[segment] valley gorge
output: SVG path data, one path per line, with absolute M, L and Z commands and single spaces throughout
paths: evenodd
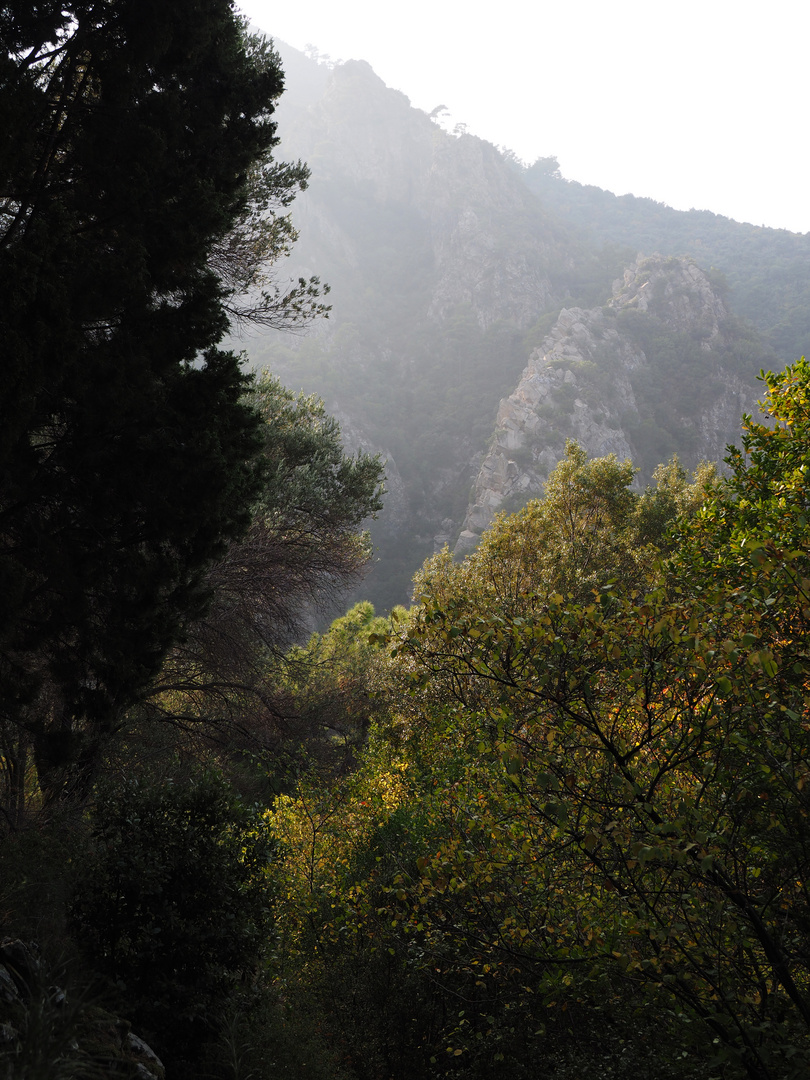
M 277 42 L 289 77 L 280 112 L 280 133 L 288 154 L 308 162 L 313 176 L 292 217 L 301 235 L 290 263 L 290 276 L 317 274 L 330 285 L 331 315 L 301 336 L 256 336 L 242 343 L 254 367 L 268 367 L 293 389 L 319 394 L 341 423 L 349 448 L 373 448 L 387 460 L 387 507 L 371 526 L 378 559 L 358 592 L 382 611 L 409 600 L 411 576 L 426 556 L 446 544 L 459 555 L 471 550 L 498 510 L 512 511 L 542 493 L 543 483 L 571 437 L 592 454 L 633 459 L 640 488 L 650 482 L 654 468 L 675 454 L 689 470 L 703 460 L 719 462 L 738 435 L 741 415 L 757 407 L 757 372 L 794 359 L 776 349 L 802 337 L 810 287 L 810 238 L 744 225 L 702 212 L 678 212 L 647 200 L 613 196 L 561 179 L 552 158 L 524 167 L 510 153 L 463 132 L 449 132 L 390 88 L 362 60 L 327 66 Z M 774 273 L 774 263 L 791 267 L 790 276 Z

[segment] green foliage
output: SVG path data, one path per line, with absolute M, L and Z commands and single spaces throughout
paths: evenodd
M 87 1003 L 66 997 L 63 991 L 57 992 L 55 986 L 33 985 L 24 1004 L 20 1000 L 9 1009 L 3 1001 L 2 1013 L 4 1025 L 8 1025 L 3 1043 L 0 1047 L 0 1068 L 7 1080 L 95 1080 L 104 1077 L 109 1062 L 99 1063 L 78 1052 L 76 1037 L 87 1032 Z
M 75 814 L 54 811 L 44 820 L 32 816 L 26 819 L 30 828 L 8 830 L 0 843 L 0 923 L 10 932 L 26 941 L 37 941 L 45 954 L 58 957 L 63 952 L 66 936 L 65 909 L 72 886 L 71 880 L 72 868 L 83 860 L 87 847 L 87 832 L 82 822 L 77 820 Z
M 502 620 L 481 613 L 473 626 L 434 610 L 430 627 L 418 628 L 403 650 L 429 666 L 464 675 L 456 681 L 479 752 L 490 762 L 487 776 L 468 764 L 463 785 L 455 784 L 444 817 L 444 838 L 410 888 L 412 910 L 440 904 L 444 963 L 483 966 L 506 976 L 512 963 L 520 966 L 529 986 L 551 998 L 569 986 L 578 998 L 598 992 L 590 983 L 594 972 L 670 994 L 755 1075 L 771 1075 L 786 1043 L 804 1061 L 801 1002 L 804 974 L 802 925 L 807 871 L 803 842 L 789 854 L 783 837 L 795 831 L 804 798 L 791 810 L 786 792 L 806 774 L 805 754 L 782 723 L 763 744 L 762 699 L 750 686 L 767 662 L 762 653 L 718 668 L 713 640 L 696 637 L 697 620 L 690 610 L 651 600 L 643 605 L 569 607 L 552 595 L 547 604 L 520 619 Z M 457 660 L 424 644 L 461 628 Z M 789 772 L 771 781 L 777 742 Z M 769 809 L 757 825 L 751 814 L 764 794 Z M 478 679 L 498 691 L 487 699 L 475 691 Z M 771 970 L 768 993 L 752 991 Z
M 127 707 L 141 698 L 168 650 L 205 606 L 205 571 L 246 528 L 260 484 L 260 419 L 243 397 L 248 382 L 235 355 L 216 348 L 228 325 L 227 297 L 235 290 L 214 266 L 216 249 L 250 211 L 250 197 L 278 185 L 282 203 L 300 180 L 270 164 L 275 135 L 272 113 L 283 84 L 276 53 L 249 42 L 228 0 L 103 4 L 78 0 L 71 4 L 7 5 L 0 12 L 2 112 L 16 133 L 0 163 L 0 285 L 4 294 L 1 331 L 6 348 L 0 397 L 0 503 L 4 522 L 0 544 L 0 646 L 0 720 L 20 755 L 33 749 L 40 783 L 49 799 L 87 791 L 100 756 Z
M 691 525 L 684 526 L 684 539 L 689 541 L 676 565 L 682 567 L 682 573 L 708 575 L 729 590 L 735 586 L 769 594 L 770 607 L 781 611 L 780 590 L 784 588 L 795 603 L 800 583 L 806 539 L 806 477 L 810 462 L 810 407 L 807 402 L 810 367 L 804 357 L 780 373 L 760 373 L 767 392 L 761 407 L 775 421 L 772 426 L 743 417 L 742 449 L 732 448 L 727 462 L 731 469 Z
M 690 483 L 676 459 L 656 472 L 656 486 L 641 494 L 630 490 L 636 471 L 630 461 L 618 462 L 615 455 L 591 460 L 577 443 L 567 442 L 565 457 L 550 474 L 542 500 L 534 500 L 514 516 L 499 515 L 474 553 L 458 565 L 445 554 L 428 561 L 415 579 L 415 593 L 428 603 L 451 596 L 456 607 L 466 598 L 470 610 L 476 613 L 484 602 L 507 615 L 529 610 L 538 599 L 556 592 L 583 603 L 608 581 L 616 578 L 623 590 L 643 589 L 651 579 L 656 558 L 663 549 L 666 528 L 681 509 L 698 503 L 713 473 L 705 468 Z
M 267 471 L 255 514 L 277 530 L 293 531 L 298 546 L 309 543 L 309 558 L 315 560 L 318 550 L 326 546 L 338 547 L 354 537 L 364 519 L 382 510 L 383 466 L 379 456 L 360 452 L 352 457 L 344 453 L 338 422 L 327 414 L 320 399 L 290 392 L 276 379 L 265 372 L 251 389 L 250 399 L 263 421 L 263 453 Z
M 688 251 L 704 266 L 713 267 L 714 280 L 724 288 L 733 311 L 754 323 L 778 358 L 799 355 L 808 337 L 808 295 L 810 291 L 810 243 L 807 236 L 737 222 L 705 210 L 678 211 L 652 200 L 631 195 L 617 196 L 596 187 L 561 178 L 549 164 L 549 159 L 541 159 L 524 172 L 525 181 L 546 208 L 592 244 L 618 245 L 631 252 L 657 252 L 678 256 Z
M 364 741 L 373 716 L 379 718 L 386 708 L 380 681 L 376 674 L 381 645 L 396 621 L 404 616 L 402 609 L 388 618 L 376 617 L 372 605 L 366 601 L 355 605 L 346 615 L 334 621 L 326 633 L 312 635 L 306 646 L 293 648 L 285 657 L 282 678 L 291 700 L 292 709 L 297 719 L 296 734 L 307 733 L 307 752 L 336 768 L 350 764 L 357 749 Z
M 808 755 L 805 736 L 807 569 L 804 468 L 807 451 L 807 365 L 802 362 L 780 376 L 767 376 L 774 429 L 747 421 L 744 445 L 750 460 L 731 454 L 732 477 L 705 491 L 703 507 L 682 523 L 668 589 L 639 602 L 605 594 L 602 604 L 574 605 L 556 593 L 510 617 L 508 608 L 460 605 L 454 591 L 429 596 L 400 647 L 418 687 L 427 673 L 453 688 L 461 709 L 454 719 L 480 731 L 478 752 L 491 758 L 490 780 L 467 767 L 472 784 L 454 794 L 445 814 L 445 840 L 409 888 L 414 910 L 451 893 L 458 936 L 448 939 L 449 913 L 440 920 L 448 957 L 460 958 L 472 924 L 488 946 L 476 945 L 468 964 L 516 963 L 551 993 L 555 972 L 569 972 L 562 984 L 576 987 L 576 959 L 665 995 L 708 1029 L 726 1059 L 756 1077 L 800 1075 L 808 1060 L 807 882 L 810 865 L 804 839 Z M 683 477 L 672 463 L 659 502 L 683 495 Z M 480 931 L 494 910 L 500 937 Z
M 361 529 L 366 518 L 377 514 L 382 507 L 383 465 L 378 457 L 360 452 L 353 457 L 344 452 L 337 422 L 325 413 L 322 401 L 291 393 L 266 374 L 259 378 L 250 397 L 262 419 L 264 481 L 246 537 L 231 545 L 226 555 L 209 570 L 204 581 L 213 596 L 207 610 L 170 654 L 152 688 L 144 714 L 196 726 L 223 739 L 222 727 L 235 728 L 255 744 L 278 748 L 279 731 L 296 726 L 289 708 L 285 654 L 292 640 L 299 639 L 315 613 L 327 610 L 360 578 L 371 556 L 368 535 Z
M 810 758 L 806 735 L 810 569 L 805 516 L 810 367 L 802 361 L 782 374 L 765 376 L 773 427 L 746 421 L 744 451 L 730 456 L 731 475 L 721 481 L 706 467 L 691 484 L 676 460 L 658 471 L 656 488 L 633 497 L 617 462 L 583 462 L 573 447 L 550 488 L 548 518 L 536 507 L 498 522 L 477 553 L 460 566 L 435 558 L 419 577 L 420 602 L 399 632 L 389 677 L 399 689 L 399 717 L 373 732 L 367 753 L 352 781 L 328 792 L 310 789 L 280 805 L 274 818 L 293 920 L 286 929 L 282 952 L 317 943 L 317 959 L 301 976 L 308 985 L 326 987 L 337 977 L 370 1012 L 367 990 L 403 1031 L 399 1044 L 386 1043 L 372 1019 L 345 1027 L 358 1060 L 380 1062 L 390 1075 L 532 1076 L 639 1075 L 799 1080 L 810 1064 L 810 968 L 808 962 L 810 851 L 806 844 Z M 670 558 L 636 578 L 656 587 L 645 596 L 595 578 L 596 592 L 560 591 L 553 584 L 590 551 L 586 544 L 544 573 L 541 524 L 564 542 L 569 522 L 589 521 L 603 570 L 614 564 L 617 537 L 624 536 L 626 554 L 643 537 Z
M 229 998 L 258 972 L 272 943 L 272 894 L 268 872 L 276 850 L 261 811 L 243 805 L 220 776 L 209 771 L 175 782 L 165 776 L 109 783 L 97 793 L 92 819 L 94 847 L 82 866 L 71 911 L 78 940 L 96 968 L 118 984 L 129 1012 L 155 1037 L 156 1048 L 171 1061 L 193 1053 L 194 1042 L 209 1039 Z
M 676 541 L 674 527 L 680 521 L 688 520 L 711 496 L 712 488 L 717 479 L 717 469 L 713 464 L 704 462 L 694 471 L 692 483 L 675 455 L 669 462 L 658 466 L 653 475 L 654 486 L 646 489 L 637 505 L 635 527 L 638 542 L 642 545 L 653 544 L 658 551 L 665 552 L 671 551 Z
M 331 1038 L 332 1032 L 323 1028 L 320 1005 L 311 994 L 297 992 L 298 988 L 285 982 L 277 992 L 266 993 L 247 1004 L 237 998 L 231 1003 L 224 1016 L 217 1044 L 211 1048 L 200 1073 L 214 1080 L 301 1080 L 353 1080 L 353 1074 L 345 1059 L 342 1048 Z
M 0 505 L 4 522 L 0 551 L 0 646 L 0 716 L 10 825 L 21 821 L 32 786 L 31 762 L 46 801 L 86 794 L 105 751 L 137 705 L 139 723 L 157 716 L 231 718 L 256 681 L 257 655 L 269 645 L 287 644 L 301 607 L 355 579 L 368 554 L 359 523 L 381 507 L 381 465 L 367 455 L 343 456 L 338 430 L 318 402 L 289 394 L 269 377 L 252 386 L 237 356 L 216 347 L 232 319 L 292 326 L 321 311 L 315 279 L 286 290 L 268 275 L 296 238 L 286 211 L 309 177 L 305 166 L 274 161 L 274 104 L 284 85 L 278 56 L 268 42 L 249 36 L 227 0 L 140 6 L 124 0 L 100 6 L 80 0 L 68 6 L 46 5 L 34 20 L 15 4 L 0 14 L 4 52 L 3 112 L 22 133 L 0 167 L 0 279 L 8 288 L 2 328 L 10 353 L 0 394 Z

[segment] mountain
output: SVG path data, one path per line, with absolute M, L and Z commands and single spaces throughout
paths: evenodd
M 513 508 L 541 490 L 544 476 L 562 452 L 566 436 L 579 438 L 591 453 L 632 454 L 644 484 L 657 464 L 676 451 L 686 465 L 723 456 L 725 443 L 739 432 L 739 414 L 756 401 L 755 372 L 794 358 L 773 347 L 801 340 L 810 309 L 810 237 L 741 225 L 712 215 L 676 212 L 648 200 L 627 200 L 562 180 L 552 158 L 526 168 L 510 154 L 466 133 L 451 133 L 382 82 L 362 60 L 327 67 L 279 43 L 288 83 L 278 114 L 283 156 L 308 161 L 313 175 L 292 216 L 301 236 L 289 265 L 292 276 L 318 274 L 331 285 L 331 318 L 299 336 L 262 334 L 245 343 L 252 364 L 269 367 L 293 388 L 319 393 L 342 422 L 350 445 L 376 448 L 388 461 L 392 499 L 372 531 L 379 559 L 360 592 L 382 610 L 409 599 L 410 578 L 425 556 L 443 544 L 471 543 L 496 507 Z M 778 271 L 768 276 L 767 263 L 778 252 Z
M 566 440 L 574 439 L 593 457 L 612 455 L 637 464 L 640 482 L 650 483 L 655 466 L 677 453 L 685 467 L 693 469 L 703 460 L 721 461 L 727 444 L 737 439 L 741 414 L 756 410 L 749 361 L 762 359 L 762 344 L 734 318 L 704 272 L 691 259 L 659 256 L 638 259 L 614 284 L 611 298 L 602 307 L 563 309 L 541 347 L 534 350 L 514 392 L 499 405 L 493 441 L 481 465 L 456 552 L 470 551 L 499 509 L 514 510 L 541 494 L 548 475 L 564 454 Z
M 541 159 L 522 171 L 525 181 L 544 207 L 589 242 L 626 244 L 634 250 L 675 255 L 690 253 L 702 266 L 720 268 L 729 287 L 731 307 L 752 322 L 781 359 L 788 361 L 803 354 L 810 336 L 810 235 L 740 223 L 707 210 L 679 211 L 650 199 L 628 195 L 618 196 L 598 188 L 562 178 L 555 159 Z

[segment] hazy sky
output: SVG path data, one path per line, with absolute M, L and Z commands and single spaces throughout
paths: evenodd
M 471 133 L 510 148 L 529 163 L 540 156 L 557 155 L 563 176 L 613 191 L 648 196 L 680 209 L 706 209 L 758 224 L 810 232 L 810 142 L 808 138 L 808 43 L 810 8 L 806 0 L 759 2 L 744 0 L 627 0 L 615 4 L 592 0 L 506 0 L 477 7 L 454 0 L 414 0 L 399 4 L 368 0 L 303 0 L 299 3 L 237 0 L 238 5 L 260 28 L 300 49 L 311 43 L 334 60 L 365 59 L 388 85 L 404 92 L 415 106 L 429 111 L 443 103 L 450 111 L 450 127 L 463 122 Z

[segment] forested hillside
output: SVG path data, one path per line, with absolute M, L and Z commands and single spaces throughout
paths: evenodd
M 385 569 L 370 595 L 382 608 L 407 599 L 409 580 L 446 518 L 462 520 L 472 475 L 470 460 L 491 434 L 493 405 L 513 387 L 526 360 L 524 332 L 553 303 L 549 267 L 565 262 L 561 236 L 520 181 L 505 169 L 495 149 L 477 139 L 455 140 L 410 106 L 404 96 L 387 89 L 366 64 L 355 62 L 335 68 L 316 102 L 296 109 L 294 82 L 290 83 L 285 139 L 291 151 L 309 161 L 315 178 L 295 213 L 300 235 L 295 258 L 303 273 L 317 271 L 330 285 L 331 318 L 314 332 L 294 339 L 250 338 L 245 343 L 252 362 L 276 370 L 287 383 L 317 393 L 364 438 L 390 458 L 389 472 L 404 485 L 402 495 L 382 518 L 374 535 Z
M 628 195 L 618 197 L 609 192 L 562 178 L 555 159 L 540 159 L 523 172 L 527 183 L 548 210 L 579 229 L 595 243 L 617 243 L 645 253 L 659 252 L 669 255 L 691 254 L 704 268 L 717 267 L 726 278 L 733 310 L 750 320 L 780 357 L 798 356 L 806 348 L 810 291 L 810 236 L 733 221 L 707 209 L 680 212 L 652 200 Z
M 470 529 L 482 461 L 496 429 L 499 402 L 515 393 L 528 364 L 560 363 L 558 347 L 570 309 L 613 311 L 632 338 L 625 360 L 643 353 L 642 372 L 622 372 L 618 382 L 633 382 L 642 413 L 632 404 L 611 416 L 615 447 L 633 456 L 646 483 L 656 465 L 676 451 L 685 461 L 721 460 L 741 410 L 754 407 L 756 372 L 801 355 L 807 331 L 810 243 L 806 237 L 743 225 L 703 212 L 678 213 L 648 200 L 621 198 L 561 179 L 553 159 L 524 168 L 513 156 L 465 133 L 450 133 L 384 85 L 366 63 L 321 64 L 281 45 L 290 73 L 281 124 L 288 146 L 312 165 L 312 182 L 293 215 L 301 233 L 294 264 L 306 275 L 317 271 L 332 287 L 330 320 L 301 339 L 249 338 L 244 343 L 253 362 L 276 370 L 289 383 L 320 394 L 365 444 L 386 456 L 395 497 L 373 531 L 379 559 L 362 592 L 383 609 L 409 598 L 409 579 L 423 557 Z M 700 289 L 673 283 L 690 301 L 680 306 L 675 334 L 663 340 L 653 312 L 614 304 L 615 283 L 640 259 L 660 255 L 692 259 L 707 281 Z M 572 405 L 563 392 L 546 400 L 543 421 L 532 435 L 532 452 L 546 461 L 544 476 L 562 453 Z M 722 304 L 724 362 L 689 335 L 713 319 Z M 615 381 L 615 370 L 592 351 L 574 359 L 596 365 L 590 389 Z M 730 408 L 728 378 L 740 381 Z M 513 485 L 508 505 L 514 507 L 520 490 Z M 540 490 L 532 479 L 523 498 Z M 693 402 L 699 401 L 704 421 L 694 415 Z

